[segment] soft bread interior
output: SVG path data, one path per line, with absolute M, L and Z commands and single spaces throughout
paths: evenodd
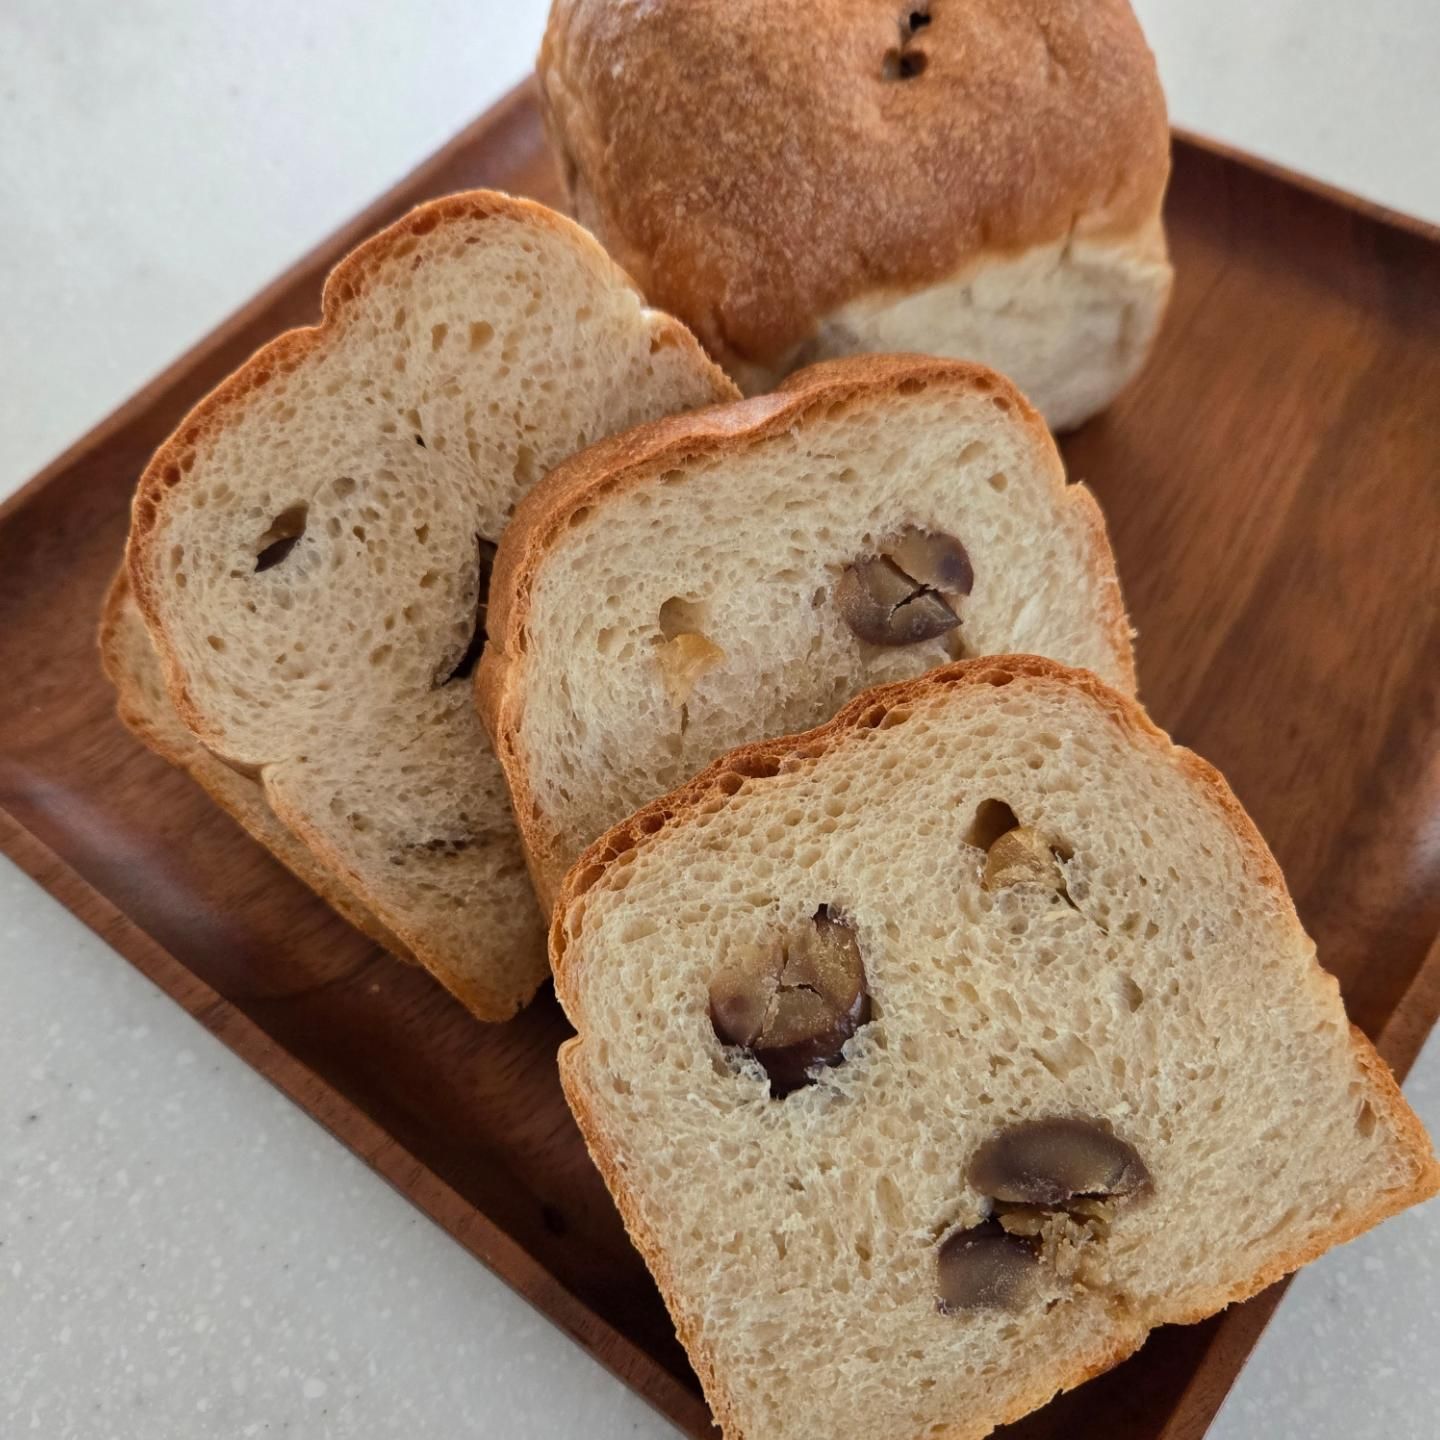
M 311 850 L 273 816 L 259 782 L 224 763 L 197 741 L 177 713 L 165 685 L 160 662 L 122 569 L 107 598 L 100 639 L 103 665 L 117 692 L 117 711 L 127 728 L 165 760 L 188 773 L 241 827 L 366 936 L 400 958 L 410 959 L 403 946 L 331 872 L 319 864 Z
M 1267 851 L 1216 775 L 1091 680 L 1015 658 L 858 700 L 829 732 L 743 751 L 597 844 L 571 877 L 554 929 L 558 992 L 580 1036 L 564 1054 L 566 1088 L 594 1152 L 659 1279 L 730 1437 L 978 1437 L 1127 1354 L 1153 1325 L 1202 1318 L 1437 1187 L 1425 1136 L 1366 1041 L 1352 1037 L 1334 980 L 1319 968 Z M 1091 1284 L 1050 1283 L 1021 1311 L 936 1309 L 938 1242 L 984 1218 L 988 1202 L 965 1179 L 975 1148 L 1008 1122 L 1071 1113 L 1100 1118 L 1136 1147 L 1154 1180 L 1150 1196 L 1118 1209 Z M 776 1101 L 753 1057 L 720 1043 L 707 1012 L 711 977 L 735 955 L 807 920 L 822 903 L 855 927 L 875 1015 L 815 1083 Z M 995 799 L 1060 847 L 1069 899 L 984 888 L 976 816 Z
M 637 294 L 583 231 L 539 208 L 482 193 L 429 206 L 367 246 L 331 277 L 324 328 L 283 337 L 212 398 L 156 460 L 138 498 L 130 569 L 185 720 L 214 752 L 260 777 L 270 807 L 436 975 L 486 1018 L 501 1018 L 529 998 L 545 973 L 541 922 L 527 880 L 502 776 L 472 707 L 467 656 L 478 639 L 488 552 L 522 493 L 571 451 L 619 428 L 734 393 L 681 327 L 643 306 Z
M 1053 443 L 1009 386 L 986 372 L 982 381 L 886 384 L 809 410 L 792 425 L 747 438 L 745 406 L 687 421 L 701 437 L 684 460 L 642 460 L 573 485 L 560 474 L 526 508 L 547 512 L 547 530 L 525 572 L 523 639 L 503 635 L 486 668 L 509 665 L 499 718 L 512 785 L 523 807 L 533 805 L 537 882 L 548 895 L 585 844 L 644 802 L 678 784 L 734 745 L 817 725 L 866 686 L 909 677 L 959 656 L 1028 650 L 1091 668 L 1116 685 L 1134 686 L 1129 634 L 1100 513 L 1083 487 L 1067 487 Z M 972 592 L 956 601 L 960 627 L 937 638 L 889 649 L 860 639 L 842 616 L 836 590 L 845 568 L 906 527 L 948 533 L 963 543 L 975 571 Z M 700 673 L 676 689 L 676 641 L 682 634 L 703 637 Z M 836 377 L 859 373 L 864 361 L 825 370 Z M 510 544 L 529 546 L 522 522 Z
M 852 300 L 823 318 L 812 335 L 778 371 L 737 363 L 735 372 L 747 394 L 769 389 L 793 367 L 862 352 L 915 351 L 978 361 L 1010 377 L 1057 432 L 1074 428 L 1105 408 L 1142 367 L 1159 327 L 1173 280 L 1158 217 L 1136 236 L 1101 242 L 1073 236 L 1016 254 L 972 260 L 957 276 L 908 291 L 880 289 Z

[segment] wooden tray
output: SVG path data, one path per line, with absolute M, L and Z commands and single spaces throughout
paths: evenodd
M 1223 768 L 1276 851 L 1325 963 L 1341 978 L 1352 1015 L 1404 1070 L 1440 1008 L 1440 952 L 1425 960 L 1440 923 L 1440 768 L 1433 742 L 1440 708 L 1440 480 L 1440 235 L 1183 137 L 1168 206 L 1179 284 L 1158 352 L 1140 383 L 1108 414 L 1065 444 L 1071 474 L 1089 480 L 1106 508 L 1139 639 L 1144 692 L 1159 722 Z M 656 1293 L 585 1154 L 558 1089 L 552 1057 L 567 1028 L 548 993 L 510 1025 L 477 1024 L 423 975 L 376 952 L 235 828 L 187 780 L 138 747 L 116 723 L 92 639 L 102 594 L 120 554 L 133 484 L 147 457 L 196 400 L 267 338 L 315 315 L 323 273 L 345 249 L 419 200 L 483 184 L 556 202 L 558 193 L 530 87 L 525 85 L 273 286 L 0 508 L 0 848 L 508 1282 L 693 1436 L 711 1433 L 707 1413 Z M 1029 1438 L 1101 1433 L 1119 1440 L 1201 1436 L 1279 1294 L 1277 1290 L 1207 1325 L 1157 1332 L 1139 1356 L 1015 1428 Z

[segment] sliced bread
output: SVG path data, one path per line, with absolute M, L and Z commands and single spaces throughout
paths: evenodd
M 1370 1044 L 1347 1024 L 1336 981 L 1319 967 L 1271 854 L 1221 777 L 1095 677 L 1028 656 L 969 661 L 861 696 L 818 731 L 740 749 L 598 840 L 567 878 L 550 933 L 557 992 L 579 1035 L 561 1050 L 561 1077 L 588 1144 L 662 1290 L 727 1439 L 974 1440 L 1123 1358 L 1157 1325 L 1200 1320 L 1440 1188 L 1429 1140 Z
M 318 862 L 313 852 L 273 815 L 260 782 L 224 763 L 200 743 L 181 720 L 166 689 L 160 663 L 122 567 L 111 586 L 103 609 L 100 636 L 101 663 L 117 694 L 117 714 L 124 725 L 150 749 L 187 774 L 255 840 L 369 939 L 401 959 L 411 959 L 405 947 L 337 876 Z
M 426 204 L 356 250 L 328 278 L 320 326 L 280 336 L 199 405 L 149 464 L 134 502 L 128 577 L 157 651 L 175 712 L 202 745 L 258 780 L 271 813 L 374 918 L 482 1018 L 505 1018 L 532 995 L 546 973 L 541 919 L 529 888 L 501 773 L 473 710 L 468 677 L 484 640 L 484 607 L 493 546 L 520 496 L 561 458 L 616 429 L 735 394 L 680 324 L 645 307 L 633 285 L 583 230 L 540 206 L 483 191 Z
M 776 395 L 659 422 L 592 448 L 553 472 L 521 505 L 500 547 L 491 594 L 490 642 L 479 669 L 477 699 L 509 780 L 536 887 L 547 902 L 580 850 L 605 829 L 735 745 L 816 725 L 869 685 L 910 677 L 954 658 L 1007 651 L 1035 652 L 1091 668 L 1127 691 L 1135 686 L 1130 634 L 1101 514 L 1088 489 L 1066 484 L 1060 457 L 1042 422 L 1009 382 L 985 368 L 954 361 L 895 356 L 832 362 L 794 375 Z

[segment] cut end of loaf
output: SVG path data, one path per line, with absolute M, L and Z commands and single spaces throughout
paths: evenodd
M 638 1244 L 651 1262 L 728 1434 L 913 1440 L 929 1433 L 984 1434 L 1126 1355 L 1154 1325 L 1202 1319 L 1436 1189 L 1440 1177 L 1427 1140 L 1383 1064 L 1347 1024 L 1334 981 L 1319 968 L 1267 850 L 1219 778 L 1094 677 L 1026 656 L 961 665 L 862 697 L 819 731 L 744 749 L 603 838 L 569 876 L 551 931 L 558 992 L 579 1034 L 563 1066 L 568 1095 Z M 864 961 L 873 1015 L 812 1082 L 779 1098 L 754 1054 L 718 1038 L 709 1010 L 713 975 L 803 927 L 820 903 L 846 918 Z M 995 1138 L 1060 1121 L 1104 1135 L 1099 1198 L 1014 1194 L 994 1177 Z M 940 1251 L 954 1236 L 998 1232 L 1029 1258 L 1006 1303 L 943 1303 Z

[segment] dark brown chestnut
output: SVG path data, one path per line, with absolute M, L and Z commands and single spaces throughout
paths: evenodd
M 1121 1198 L 1149 1189 L 1152 1182 L 1147 1168 L 1135 1148 L 1115 1134 L 1106 1122 L 1083 1116 L 1060 1116 L 1021 1122 L 999 1131 L 977 1149 L 968 1168 L 968 1180 L 975 1189 L 999 1202 L 1063 1209 L 1082 1198 Z
M 969 1229 L 955 1232 L 942 1243 L 938 1255 L 938 1307 L 943 1315 L 979 1309 L 1019 1310 L 1036 1290 L 1040 1274 L 1036 1246 L 1024 1239 L 1007 1233 L 997 1221 L 989 1220 Z
M 963 545 L 951 535 L 909 527 L 881 547 L 877 555 L 860 559 L 847 566 L 836 586 L 836 600 L 845 622 L 860 640 L 880 646 L 904 646 L 939 637 L 961 623 L 948 597 L 968 595 L 973 587 L 973 569 Z
M 869 1018 L 870 1004 L 863 961 L 853 929 L 821 906 L 810 920 L 774 944 L 740 956 L 712 980 L 709 993 L 711 1021 L 721 1041 L 749 1049 L 769 1075 L 773 1093 L 780 1097 L 810 1082 L 814 1068 L 840 1063 L 843 1046 Z

